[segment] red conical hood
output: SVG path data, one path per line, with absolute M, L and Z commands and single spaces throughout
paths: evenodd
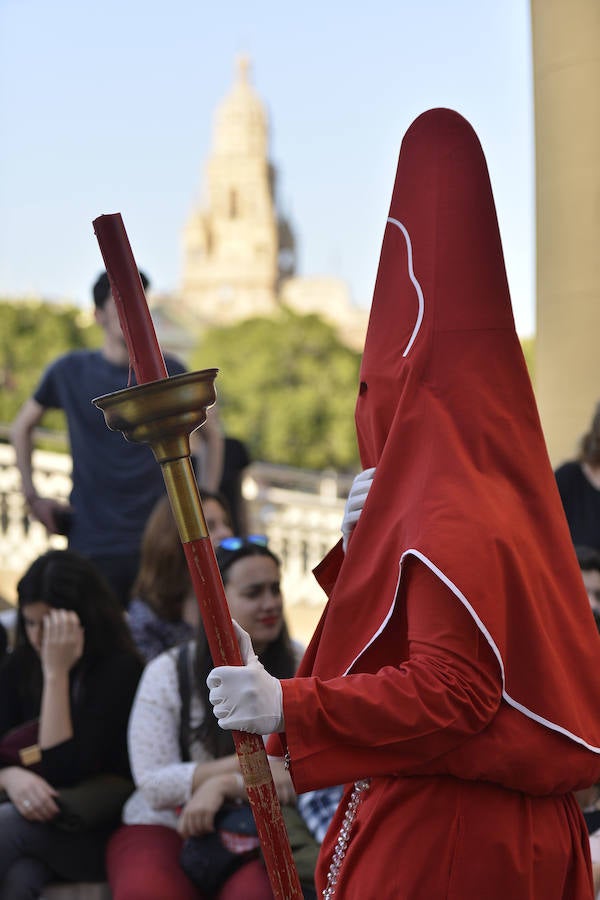
M 334 583 L 327 609 L 301 670 L 327 678 L 345 673 L 385 630 L 395 602 L 401 560 L 407 553 L 422 559 L 467 608 L 493 648 L 503 672 L 505 699 L 525 714 L 597 750 L 600 746 L 600 724 L 596 705 L 600 692 L 600 646 L 545 447 L 531 386 L 514 324 L 494 203 L 486 163 L 477 137 L 468 123 L 454 111 L 439 109 L 422 114 L 411 126 L 403 141 L 383 244 L 361 369 L 356 421 L 362 466 L 377 466 L 375 480 L 342 565 L 337 553 L 322 564 L 320 578 Z

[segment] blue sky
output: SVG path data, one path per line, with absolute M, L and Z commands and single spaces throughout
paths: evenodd
M 525 0 L 432 0 L 359 3 L 307 0 L 295 5 L 263 0 L 208 3 L 203 0 L 104 0 L 100 3 L 70 0 L 0 0 L 0 294 L 16 296 L 30 292 L 87 305 L 91 283 L 102 264 L 91 221 L 102 213 L 121 211 L 138 264 L 148 270 L 157 291 L 176 289 L 181 276 L 181 236 L 184 223 L 201 194 L 202 165 L 210 149 L 213 111 L 231 87 L 236 56 L 245 52 L 253 61 L 253 82 L 266 105 L 271 121 L 271 156 L 279 172 L 279 197 L 299 239 L 299 274 L 331 274 L 347 279 L 355 303 L 369 306 L 401 139 L 413 119 L 428 107 L 449 106 L 461 112 L 476 129 L 486 153 L 496 199 L 518 331 L 526 335 L 534 331 L 534 160 L 529 3 Z

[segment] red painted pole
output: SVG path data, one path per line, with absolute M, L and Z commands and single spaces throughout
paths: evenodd
M 164 467 L 165 480 L 182 539 L 182 542 L 214 665 L 241 665 L 242 661 L 215 556 L 205 525 L 201 504 L 189 458 L 180 461 L 182 469 L 178 478 L 168 478 Z M 120 213 L 97 218 L 93 223 L 106 267 L 119 317 L 138 385 L 169 378 L 156 336 L 138 271 Z M 276 900 L 302 900 L 302 892 L 261 736 L 237 732 L 232 732 L 248 796 L 253 812 L 268 874 Z M 194 503 L 203 525 L 202 536 L 196 537 L 194 529 L 189 540 L 183 538 L 188 529 L 180 523 L 181 507 Z
M 275 897 L 300 900 L 303 896 L 266 755 L 263 739 L 257 735 L 234 731 L 233 736 L 249 799 L 251 803 L 267 871 Z M 242 660 L 226 602 L 224 608 L 219 598 L 224 595 L 222 581 L 210 539 L 201 539 L 182 543 L 184 549 L 199 605 L 213 660 L 219 659 L 224 665 L 242 665 Z
M 138 385 L 168 377 L 161 349 L 158 343 L 141 281 L 121 215 L 117 214 L 99 216 L 93 223 L 108 275 L 121 326 Z

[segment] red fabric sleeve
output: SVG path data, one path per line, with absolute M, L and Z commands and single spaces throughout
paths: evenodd
M 405 603 L 408 633 L 408 660 L 382 660 L 382 667 L 373 674 L 352 674 L 326 681 L 311 676 L 282 682 L 287 745 L 295 787 L 299 791 L 353 781 L 361 777 L 410 773 L 419 766 L 456 747 L 490 723 L 501 703 L 501 673 L 495 657 L 470 615 L 454 596 L 423 564 L 412 560 L 403 574 L 403 588 L 397 603 Z M 399 653 L 402 641 L 398 636 Z

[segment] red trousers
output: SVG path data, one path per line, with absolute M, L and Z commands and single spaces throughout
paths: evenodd
M 112 835 L 107 848 L 106 863 L 107 873 L 114 900 L 208 900 L 187 877 L 178 863 L 183 839 L 174 829 L 160 825 L 123 825 Z M 274 900 L 266 871 L 261 860 L 255 859 L 243 866 L 229 878 L 217 896 L 217 900 Z

